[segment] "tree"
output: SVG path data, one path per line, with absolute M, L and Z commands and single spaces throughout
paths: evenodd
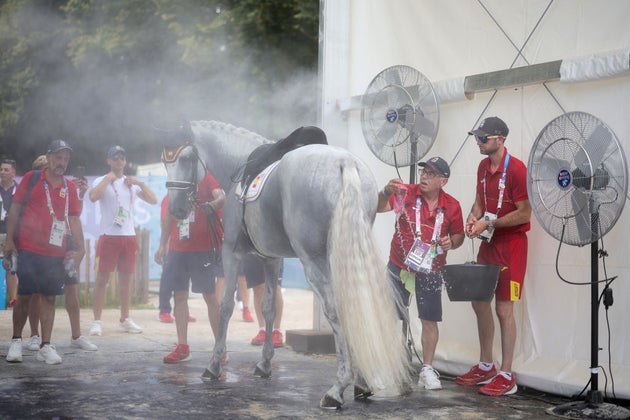
M 281 137 L 300 125 L 316 123 L 316 78 L 318 31 L 318 0 L 205 1 L 199 0 L 110 0 L 106 2 L 86 0 L 45 1 L 25 0 L 0 0 L 0 153 L 18 158 L 20 169 L 25 170 L 37 155 L 44 152 L 47 143 L 56 138 L 68 139 L 74 149 L 73 163 L 86 166 L 92 175 L 105 171 L 104 153 L 111 144 L 124 144 L 131 161 L 139 164 L 157 161 L 161 147 L 153 129 L 176 117 L 221 120 L 254 130 L 271 138 Z

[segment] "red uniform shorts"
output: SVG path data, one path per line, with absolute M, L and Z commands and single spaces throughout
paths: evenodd
M 96 272 L 101 272 L 110 273 L 115 271 L 118 266 L 118 272 L 125 273 L 134 273 L 135 271 L 137 248 L 138 250 L 136 236 L 119 236 L 101 235 L 98 241 L 96 252 Z
M 528 244 L 527 237 L 524 232 L 492 237 L 491 243 L 482 242 L 479 251 L 477 261 L 480 264 L 493 264 L 501 266 L 501 270 L 499 280 L 495 294 L 497 300 L 506 301 L 516 301 L 520 300 L 526 271 Z

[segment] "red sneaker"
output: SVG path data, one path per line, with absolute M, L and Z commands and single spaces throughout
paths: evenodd
M 196 322 L 197 320 L 195 316 L 191 315 L 189 315 L 188 321 L 191 322 Z
M 190 354 L 189 347 L 190 346 L 182 344 L 178 344 L 173 352 L 172 352 L 163 358 L 164 363 L 173 364 L 188 361 L 192 359 Z
M 172 317 L 170 313 L 160 313 L 159 316 L 159 321 L 165 323 L 172 323 L 174 322 L 174 318 Z
M 266 333 L 265 330 L 259 330 L 258 334 L 251 340 L 251 344 L 256 346 L 260 346 L 263 345 L 266 337 Z
M 254 320 L 249 309 L 250 308 L 244 308 L 243 311 L 243 321 L 246 322 L 254 322 Z
M 497 375 L 497 371 L 494 365 L 489 371 L 485 371 L 480 369 L 478 365 L 474 365 L 466 374 L 459 376 L 455 378 L 455 382 L 460 385 L 467 386 L 479 385 L 488 383 Z
M 13 299 L 11 299 L 7 306 L 7 308 L 13 308 L 15 305 L 17 301 L 15 298 Z
M 282 333 L 278 330 L 274 330 L 272 334 L 272 341 L 273 347 L 277 348 L 279 347 L 283 347 L 283 337 Z
M 490 382 L 480 388 L 479 387 L 479 392 L 486 395 L 491 396 L 511 395 L 517 392 L 517 386 L 515 382 L 515 376 L 512 372 L 512 380 L 508 379 L 501 374 L 499 374 L 493 378 Z

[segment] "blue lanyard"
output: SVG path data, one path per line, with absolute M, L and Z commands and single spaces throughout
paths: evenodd
M 501 178 L 499 182 L 499 196 L 498 198 L 496 215 L 498 216 L 499 211 L 502 206 L 503 198 L 506 185 L 506 181 L 507 169 L 510 157 L 509 151 L 505 158 L 503 172 Z M 486 185 L 486 174 L 484 172 L 484 201 L 486 212 L 488 208 L 487 204 Z

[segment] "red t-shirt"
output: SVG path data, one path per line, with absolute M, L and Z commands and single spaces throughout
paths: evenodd
M 191 252 L 208 251 L 213 249 L 212 242 L 212 238 L 213 232 L 208 224 L 206 215 L 198 206 L 194 206 L 194 221 L 190 222 L 188 238 L 181 239 L 178 225 L 181 221 L 174 220 L 172 224 L 168 245 L 170 250 L 182 252 Z M 213 200 L 212 191 L 221 187 L 215 179 L 210 173 L 206 173 L 205 177 L 198 185 L 198 190 L 196 196 L 197 204 L 205 203 Z M 162 200 L 161 217 L 164 218 L 168 210 L 168 195 Z M 221 209 L 217 213 L 221 218 Z M 222 243 L 222 232 L 220 232 Z
M 527 181 L 527 171 L 526 166 L 523 162 L 511 155 L 507 165 L 506 182 L 502 205 L 497 215 L 497 208 L 499 196 L 499 185 L 504 169 L 505 159 L 507 155 L 507 149 L 505 149 L 503 158 L 497 170 L 493 174 L 490 170 L 490 158 L 482 159 L 478 167 L 477 178 L 477 187 L 476 192 L 480 198 L 483 212 L 487 211 L 500 217 L 513 211 L 516 210 L 515 202 L 528 200 Z M 519 232 L 526 232 L 530 230 L 530 222 L 522 224 L 508 227 L 495 229 L 493 236 L 499 236 Z M 484 192 L 484 183 L 486 184 L 485 193 Z
M 419 184 L 406 185 L 407 191 L 404 200 L 404 207 L 402 212 L 398 215 L 395 224 L 395 229 L 390 248 L 390 259 L 396 266 L 412 271 L 404 263 L 406 257 L 414 242 L 416 227 L 416 197 L 421 196 L 421 214 L 420 218 L 421 228 L 421 240 L 426 243 L 431 243 L 437 210 L 441 208 L 444 212 L 444 219 L 438 237 L 464 233 L 464 228 L 461 207 L 456 199 L 442 190 L 439 192 L 437 208 L 429 213 L 429 208 L 422 196 Z M 440 267 L 446 263 L 446 251 L 434 257 L 432 271 L 439 271 Z M 389 199 L 390 205 L 393 209 L 394 194 Z
M 43 169 L 37 182 L 33 187 L 28 200 L 23 211 L 16 242 L 17 250 L 23 250 L 46 256 L 64 256 L 66 251 L 65 236 L 61 246 L 54 246 L 49 243 L 53 219 L 47 203 L 47 198 L 44 183 L 45 175 L 47 171 Z M 57 220 L 65 220 L 66 196 L 68 200 L 68 216 L 80 216 L 81 208 L 78 198 L 76 185 L 66 177 L 67 189 L 62 182 L 55 188 L 51 183 L 47 182 L 53 210 Z M 17 188 L 13 199 L 15 203 L 23 204 L 33 170 L 25 174 Z M 66 233 L 70 235 L 70 230 L 66 220 Z

